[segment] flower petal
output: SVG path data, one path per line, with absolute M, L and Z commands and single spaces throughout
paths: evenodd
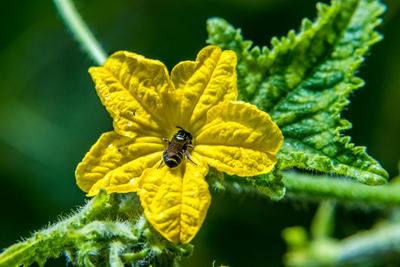
M 214 167 L 229 174 L 234 174 L 242 176 L 251 176 L 270 172 L 276 163 L 277 159 L 275 155 L 279 150 L 283 141 L 283 136 L 278 126 L 273 122 L 268 114 L 259 110 L 256 106 L 242 102 L 229 102 L 227 101 L 219 104 L 208 111 L 207 116 L 207 124 L 196 134 L 194 152 L 201 154 L 210 166 Z
M 185 161 L 175 168 L 170 168 L 166 166 L 158 168 L 146 169 L 140 179 L 138 192 L 145 215 L 154 228 L 162 234 L 167 239 L 173 242 L 177 242 L 186 243 L 191 241 L 200 228 L 205 218 L 211 199 L 207 183 L 204 178 L 208 171 L 208 166 L 195 158 L 193 159 L 198 165 Z
M 152 137 L 142 137 L 134 139 L 121 136 L 113 132 L 109 132 L 102 135 L 97 142 L 86 155 L 82 162 L 78 166 L 75 174 L 78 186 L 90 196 L 94 196 L 98 193 L 100 188 L 106 189 L 107 193 L 118 192 L 120 193 L 133 192 L 137 190 L 137 182 L 144 169 L 151 167 L 161 160 L 162 151 L 165 147 L 158 138 Z
M 254 149 L 250 149 L 225 145 L 218 146 L 214 145 L 199 145 L 195 147 L 195 151 L 201 155 L 207 162 L 211 166 L 230 175 L 251 176 L 268 173 L 272 170 L 277 161 L 276 155 L 258 151 Z
M 182 62 L 175 66 L 171 73 L 171 79 L 175 86 L 178 92 L 182 97 L 180 105 L 181 121 L 179 121 L 179 125 L 190 131 L 194 132 L 202 126 L 205 122 L 206 116 L 206 112 L 213 106 L 224 100 L 237 100 L 236 54 L 232 51 L 228 50 L 222 52 L 221 49 L 215 46 L 207 46 L 200 51 L 195 62 L 191 61 Z
M 173 105 L 169 105 L 172 98 L 174 89 L 169 77 L 168 72 L 164 64 L 156 60 L 151 60 L 137 54 L 124 51 L 120 51 L 115 53 L 109 57 L 102 67 L 91 67 L 89 71 L 96 85 L 96 88 L 99 96 L 114 120 L 114 128 L 116 132 L 122 135 L 130 137 L 134 137 L 141 134 L 148 136 L 155 136 L 164 137 L 167 133 L 162 130 L 174 127 L 165 115 Z

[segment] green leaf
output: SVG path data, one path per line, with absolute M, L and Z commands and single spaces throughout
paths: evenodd
M 206 177 L 209 184 L 212 189 L 216 191 L 222 191 L 226 190 L 235 193 L 239 194 L 246 193 L 253 193 L 255 191 L 264 195 L 275 201 L 279 201 L 284 197 L 286 192 L 286 188 L 283 180 L 283 176 L 280 174 L 278 165 L 275 165 L 273 171 L 267 174 L 249 177 L 242 177 L 234 175 L 229 175 L 225 173 L 220 172 L 214 168 L 210 168 L 210 170 Z
M 282 180 L 283 176 L 279 173 L 279 168 L 275 167 L 273 172 L 266 174 L 253 177 L 248 177 L 247 179 L 252 185 L 256 187 L 258 191 L 259 191 L 270 198 L 275 201 L 279 201 L 281 199 L 285 196 L 286 190 L 285 185 Z
M 371 185 L 383 184 L 387 182 L 388 175 L 378 162 L 367 154 L 365 147 L 358 147 L 350 143 L 350 137 L 341 135 L 343 131 L 350 128 L 352 124 L 340 118 L 340 112 L 349 102 L 347 98 L 349 94 L 363 85 L 363 80 L 354 76 L 370 46 L 381 39 L 381 35 L 373 30 L 382 21 L 377 17 L 384 12 L 385 6 L 377 0 L 334 0 L 330 6 L 321 3 L 317 4 L 318 15 L 314 22 L 304 18 L 298 34 L 293 30 L 289 31 L 288 35 L 279 39 L 275 37 L 271 40 L 272 49 L 252 47 L 252 42 L 243 40 L 240 29 L 236 29 L 221 18 L 213 18 L 208 20 L 209 43 L 220 46 L 221 48 L 234 50 L 238 57 L 238 80 L 239 98 L 256 105 L 261 109 L 269 113 L 282 130 L 285 140 L 279 155 L 281 168 L 295 167 L 323 172 L 340 174 L 355 178 L 360 182 Z

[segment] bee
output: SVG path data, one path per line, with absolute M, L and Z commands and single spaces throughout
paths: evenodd
M 172 168 L 177 167 L 181 162 L 184 157 L 185 157 L 191 162 L 198 165 L 190 159 L 190 153 L 186 150 L 189 148 L 193 148 L 192 141 L 193 138 L 191 134 L 183 129 L 182 127 L 176 126 L 179 130 L 173 137 L 171 141 L 163 138 L 164 141 L 168 142 L 168 146 L 164 151 L 162 155 L 162 160 L 158 168 L 162 165 L 163 161 L 168 167 Z

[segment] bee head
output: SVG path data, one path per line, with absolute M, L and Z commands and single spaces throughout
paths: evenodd
M 183 129 L 183 128 L 179 126 L 175 126 L 179 129 L 180 129 L 175 136 L 175 138 L 179 141 L 186 141 L 186 140 L 190 142 L 193 138 L 191 134 Z

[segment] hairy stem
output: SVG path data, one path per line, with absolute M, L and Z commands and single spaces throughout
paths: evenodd
M 287 188 L 287 196 L 290 198 L 302 198 L 314 200 L 329 199 L 337 200 L 343 202 L 350 202 L 353 204 L 364 204 L 369 206 L 382 207 L 400 206 L 400 185 L 395 184 L 379 186 L 369 186 L 345 179 L 326 176 L 318 176 L 302 174 L 294 172 L 283 172 L 283 180 Z
M 103 64 L 107 57 L 107 54 L 96 39 L 82 18 L 79 14 L 72 1 L 68 0 L 53 0 L 54 3 L 59 13 L 65 24 L 70 30 L 75 38 L 81 44 L 83 48 L 90 57 L 96 64 L 101 65 Z
M 56 258 L 67 249 L 72 246 L 72 240 L 70 237 L 70 233 L 77 229 L 77 227 L 88 222 L 102 217 L 107 214 L 110 207 L 105 204 L 109 197 L 105 194 L 102 194 L 92 199 L 87 205 L 74 215 L 66 219 L 64 219 L 47 229 L 37 232 L 30 238 L 22 242 L 13 245 L 0 254 L 0 266 L 15 266 L 24 265 L 28 266 L 34 262 L 43 263 L 50 257 Z
M 286 188 L 285 199 L 320 201 L 323 200 L 332 200 L 365 208 L 374 208 L 383 209 L 393 207 L 400 206 L 400 183 L 395 183 L 387 185 L 377 186 L 368 186 L 354 181 L 353 179 L 344 177 L 337 177 L 299 173 L 294 171 L 281 171 L 282 180 Z M 246 193 L 251 194 L 265 195 L 262 180 L 257 182 L 258 186 L 254 187 L 254 181 L 242 177 L 230 176 L 226 176 L 223 186 L 229 193 L 240 194 Z M 265 187 L 268 189 L 269 184 L 267 180 Z M 212 188 L 215 188 L 214 184 L 212 182 Z
M 64 253 L 72 264 L 78 266 L 99 266 L 108 261 L 108 266 L 117 267 L 128 265 L 137 266 L 141 265 L 151 266 L 166 262 L 171 263 L 164 266 L 168 266 L 184 257 L 189 257 L 194 249 L 190 244 L 180 244 L 172 243 L 163 238 L 159 233 L 150 228 L 141 210 L 138 206 L 136 193 L 106 195 L 106 190 L 101 190 L 100 193 L 70 217 L 64 218 L 52 226 L 37 232 L 30 238 L 6 248 L 0 255 L 0 266 L 28 266 L 35 262 L 42 266 L 48 258 L 56 258 Z

